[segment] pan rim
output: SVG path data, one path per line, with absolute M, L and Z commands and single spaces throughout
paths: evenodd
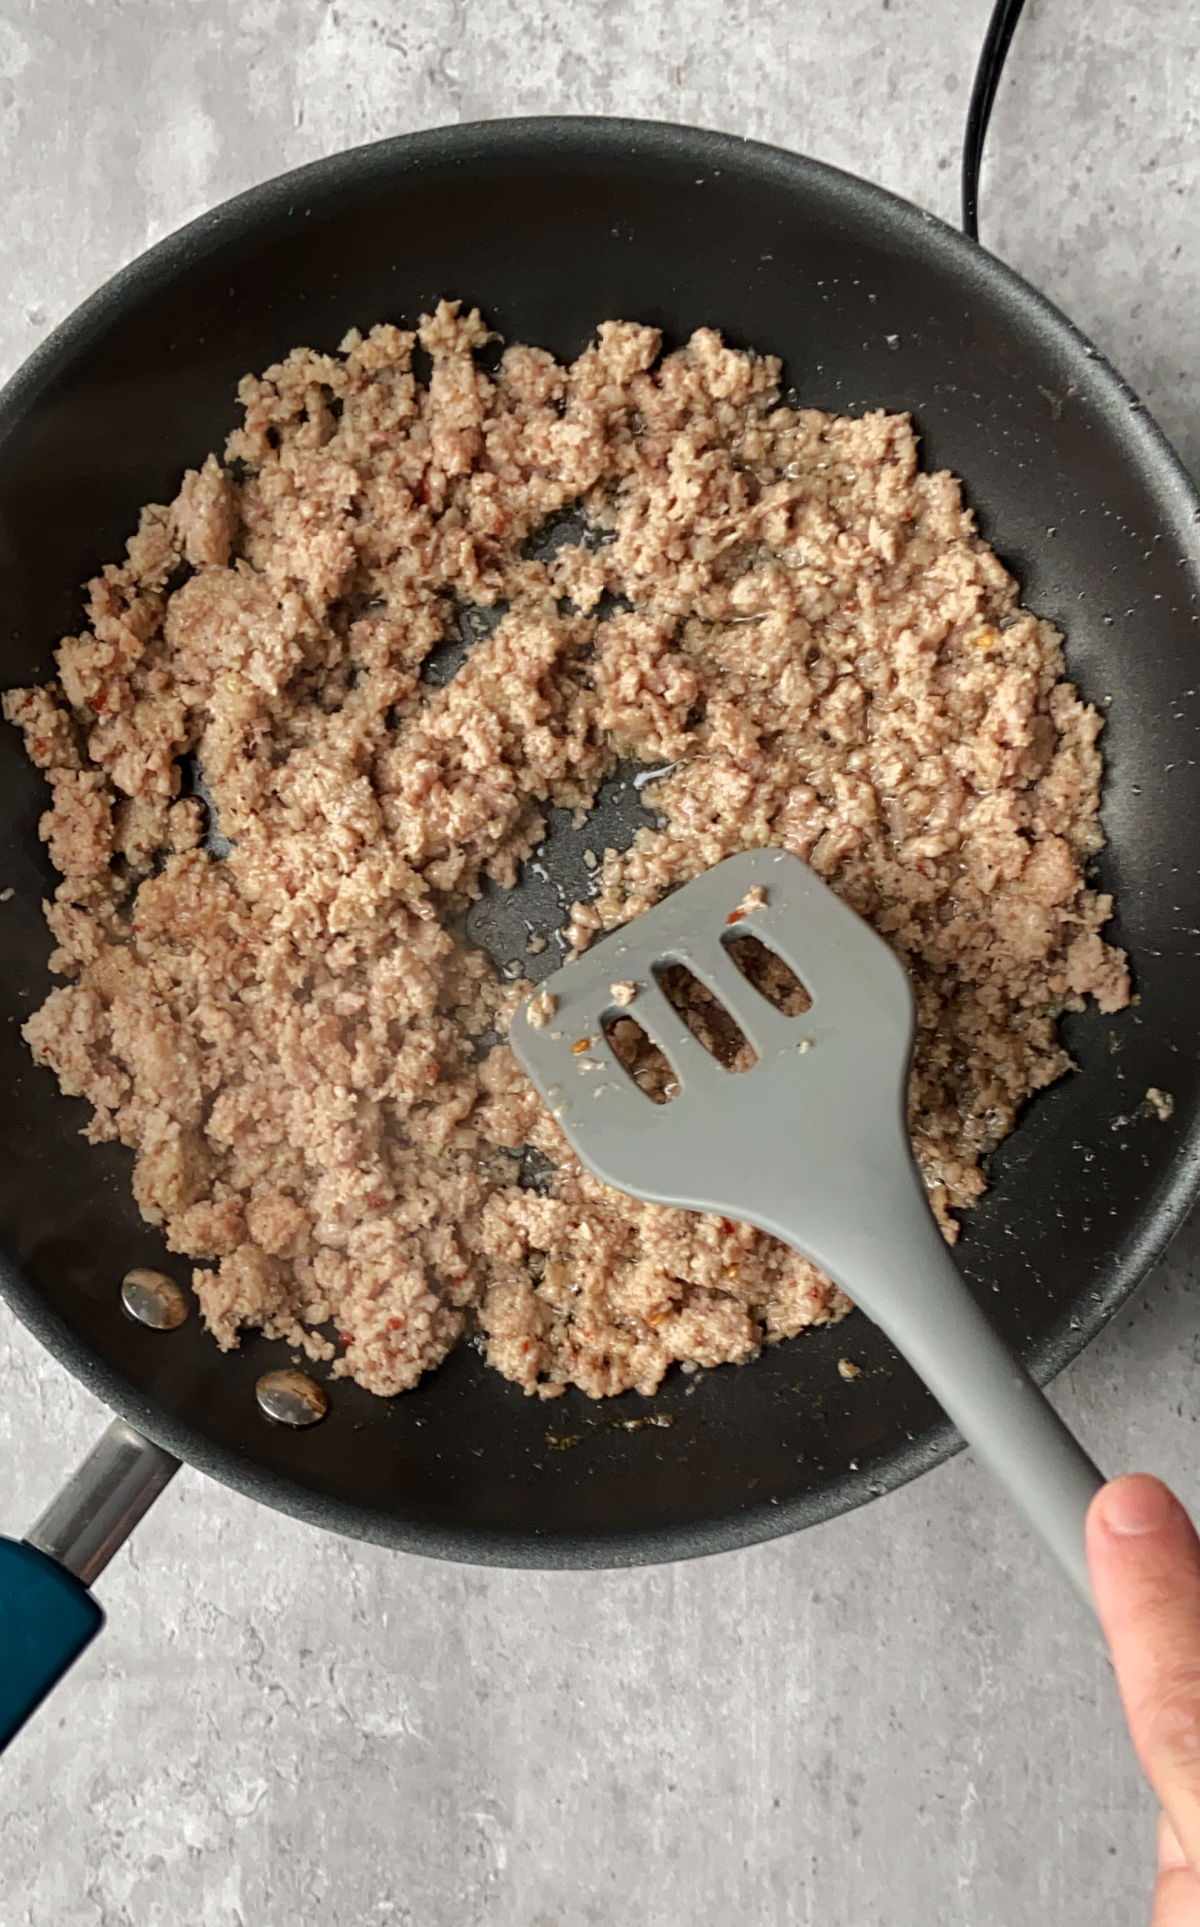
M 716 171 L 727 164 L 851 214 L 912 253 L 924 253 L 951 268 L 966 295 L 977 292 L 1069 359 L 1086 360 L 1089 383 L 1103 410 L 1119 415 L 1130 459 L 1153 478 L 1153 492 L 1165 515 L 1177 516 L 1180 542 L 1200 559 L 1200 496 L 1166 438 L 1122 377 L 1065 315 L 1003 262 L 944 222 L 888 190 L 820 160 L 727 133 L 675 123 L 601 116 L 539 116 L 463 123 L 399 135 L 340 151 L 257 184 L 195 218 L 122 267 L 53 329 L 0 390 L 0 453 L 63 370 L 183 268 L 281 218 L 308 218 L 303 202 L 368 188 L 399 174 L 501 161 L 574 164 L 587 155 L 627 167 L 674 158 Z M 141 1393 L 86 1346 L 5 1253 L 0 1253 L 0 1292 L 28 1329 L 90 1392 L 152 1440 L 225 1486 L 313 1525 L 406 1552 L 479 1565 L 549 1569 L 619 1568 L 729 1552 L 823 1522 L 909 1482 L 963 1449 L 949 1421 L 938 1422 L 894 1451 L 789 1501 L 751 1506 L 688 1524 L 604 1535 L 518 1533 L 423 1524 L 317 1493 L 216 1444 Z M 1114 1260 L 1104 1286 L 1062 1317 L 1024 1356 L 1035 1379 L 1044 1385 L 1077 1356 L 1123 1304 L 1170 1243 L 1200 1188 L 1200 1146 L 1185 1135 L 1163 1186 Z

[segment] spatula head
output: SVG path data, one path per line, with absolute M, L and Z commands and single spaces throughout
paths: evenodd
M 886 944 L 799 859 L 770 847 L 731 856 L 551 976 L 518 1009 L 509 1032 L 512 1047 L 581 1161 L 613 1187 L 649 1201 L 720 1212 L 793 1240 L 797 1205 L 812 1228 L 803 1245 L 820 1263 L 825 1221 L 844 1220 L 849 1197 L 866 1196 L 879 1159 L 906 1156 L 902 1105 L 913 1033 L 913 999 L 907 975 Z M 751 1069 L 729 1070 L 692 1034 L 662 987 L 663 972 L 681 964 L 728 1012 L 755 1052 Z M 746 979 L 729 946 L 748 934 L 784 961 L 812 999 L 803 1015 L 789 1017 Z M 609 1031 L 623 1018 L 633 1020 L 670 1062 L 678 1089 L 669 1102 L 656 1103 L 634 1080 L 610 1042 Z

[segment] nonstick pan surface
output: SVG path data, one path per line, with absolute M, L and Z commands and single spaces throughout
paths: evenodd
M 604 317 L 656 323 L 673 346 L 702 324 L 782 357 L 804 403 L 834 410 L 912 409 L 928 463 L 960 472 L 984 534 L 1018 576 L 1027 603 L 1066 629 L 1071 674 L 1109 712 L 1103 886 L 1115 890 L 1141 1002 L 1114 1020 L 1090 1012 L 1066 1025 L 1079 1071 L 1037 1099 L 994 1162 L 992 1190 L 968 1219 L 959 1250 L 968 1278 L 1043 1381 L 1095 1334 L 1167 1243 L 1195 1190 L 1199 1061 L 1200 506 L 1167 446 L 1118 377 L 1053 309 L 984 251 L 887 193 L 813 162 L 728 137 L 651 124 L 558 119 L 460 127 L 364 147 L 267 184 L 196 222 L 121 273 L 49 339 L 0 397 L 0 684 L 48 677 L 55 640 L 81 625 L 81 584 L 120 549 L 144 501 L 171 499 L 183 468 L 224 443 L 236 381 L 301 343 L 329 350 L 352 324 L 411 320 L 443 294 L 477 303 L 502 333 L 573 357 Z M 176 1333 L 152 1333 L 123 1317 L 118 1282 L 129 1265 L 155 1263 L 186 1277 L 131 1203 L 128 1153 L 81 1140 L 87 1110 L 32 1066 L 17 1030 L 50 986 L 40 901 L 55 881 L 35 833 L 45 789 L 9 729 L 0 732 L 0 889 L 0 1052 L 5 1097 L 0 1139 L 0 1283 L 17 1312 L 71 1370 L 150 1437 L 218 1478 L 315 1523 L 408 1549 L 476 1561 L 544 1565 L 621 1564 L 737 1547 L 829 1517 L 932 1466 L 956 1444 L 929 1397 L 861 1317 L 774 1348 L 749 1368 L 670 1378 L 656 1399 L 529 1401 L 465 1347 L 415 1391 L 386 1403 L 338 1382 L 327 1421 L 300 1434 L 269 1425 L 255 1405 L 253 1381 L 287 1349 L 255 1338 L 223 1358 L 194 1317 Z M 560 879 L 577 890 L 580 850 L 563 837 Z M 1175 1100 L 1166 1123 L 1142 1103 L 1151 1086 Z M 835 1366 L 848 1353 L 865 1369 L 849 1384 Z M 654 1413 L 674 1423 L 627 1431 L 625 1422 Z

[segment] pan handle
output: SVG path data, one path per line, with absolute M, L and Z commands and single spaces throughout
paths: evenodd
M 0 1751 L 7 1744 L 104 1624 L 104 1613 L 89 1588 L 173 1476 L 180 1462 L 120 1419 L 112 1421 L 92 1451 L 22 1541 L 0 1539 Z

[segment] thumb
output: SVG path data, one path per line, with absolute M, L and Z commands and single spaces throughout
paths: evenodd
M 1167 1814 L 1175 1841 L 1193 1870 L 1200 1870 L 1200 1542 L 1182 1506 L 1161 1482 L 1146 1475 L 1134 1475 L 1109 1483 L 1094 1498 L 1088 1517 L 1088 1554 L 1097 1606 L 1110 1649 L 1133 1743 L 1143 1768 Z
M 1200 1882 L 1190 1869 L 1169 1822 L 1164 1815 L 1160 1818 L 1158 1838 L 1158 1867 L 1151 1927 L 1200 1927 Z

